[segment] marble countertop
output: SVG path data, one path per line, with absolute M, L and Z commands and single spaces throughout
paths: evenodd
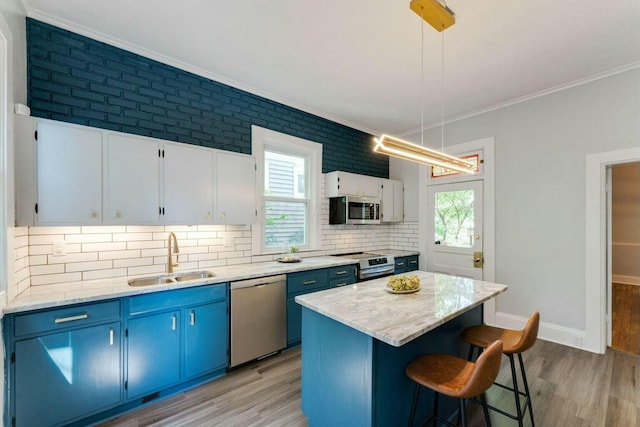
M 392 294 L 386 291 L 387 277 L 298 296 L 294 300 L 301 305 L 342 323 L 379 340 L 396 347 L 401 346 L 507 290 L 505 285 L 452 276 L 421 271 L 416 271 L 408 274 L 419 276 L 421 283 L 421 288 L 418 292 L 409 294 Z
M 358 261 L 351 259 L 333 256 L 303 258 L 300 263 L 281 263 L 274 261 L 213 268 L 208 270 L 216 275 L 212 278 L 139 287 L 128 286 L 128 281 L 134 277 L 113 278 L 51 285 L 33 286 L 23 292 L 2 309 L 2 313 L 6 314 L 94 301 L 113 298 L 198 286 L 208 283 L 221 283 L 238 280 L 263 277 L 300 271 L 334 267 L 344 265 L 354 264 Z M 138 277 L 148 277 L 153 275 L 135 276 Z M 183 271 L 177 270 L 175 274 L 179 274 Z

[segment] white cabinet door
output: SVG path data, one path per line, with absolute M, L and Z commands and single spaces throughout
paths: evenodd
M 393 181 L 394 195 L 393 195 L 394 217 L 394 222 L 404 222 L 404 187 L 402 181 Z
M 403 184 L 399 181 L 386 179 L 382 179 L 382 198 L 381 202 L 382 208 L 382 215 L 381 222 L 399 222 L 403 221 L 404 208 L 403 203 L 404 203 L 403 196 Z
M 37 153 L 37 223 L 41 225 L 84 224 L 94 224 L 102 222 L 102 130 L 46 120 L 38 120 Z
M 215 156 L 215 215 L 214 222 L 220 224 L 250 224 L 256 222 L 256 202 L 255 198 L 256 170 L 255 157 L 234 153 L 229 153 L 218 151 Z
M 379 178 L 340 171 L 326 173 L 325 186 L 326 197 L 337 197 L 347 195 L 380 198 L 380 191 L 381 179 Z
M 207 224 L 212 222 L 213 196 L 213 150 L 182 144 L 165 143 L 164 148 L 164 224 L 180 224 L 184 225 Z
M 119 224 L 160 224 L 160 218 L 160 143 L 151 139 L 118 133 L 109 133 L 106 137 L 106 162 L 105 166 L 106 186 L 106 201 L 104 222 Z
M 379 178 L 369 176 L 361 175 L 361 182 L 360 186 L 361 190 L 361 195 L 367 197 L 380 198 L 381 179 Z

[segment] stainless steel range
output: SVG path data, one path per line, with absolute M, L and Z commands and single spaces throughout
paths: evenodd
M 338 256 L 358 260 L 358 281 L 362 281 L 391 275 L 394 273 L 395 265 L 394 257 L 390 255 L 383 255 L 374 253 L 360 252 L 351 253 L 336 255 Z

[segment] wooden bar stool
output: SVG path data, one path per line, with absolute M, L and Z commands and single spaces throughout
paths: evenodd
M 521 354 L 533 346 L 537 339 L 540 314 L 536 311 L 532 314 L 523 330 L 504 329 L 485 325 L 476 326 L 465 329 L 462 333 L 461 339 L 471 344 L 468 360 L 472 360 L 474 348 L 486 348 L 496 340 L 501 340 L 503 344 L 503 353 L 509 358 L 513 382 L 513 388 L 497 383 L 495 385 L 514 392 L 516 407 L 516 416 L 501 409 L 488 405 L 489 408 L 518 421 L 520 427 L 523 426 L 524 413 L 528 408 L 531 420 L 531 426 L 535 427 L 529 389 Z M 525 392 L 519 392 L 514 359 L 514 354 L 517 354 L 524 386 Z M 524 409 L 523 411 L 519 396 L 525 396 Z
M 410 415 L 409 426 L 413 426 L 415 412 L 421 385 L 434 391 L 434 404 L 433 415 L 426 423 L 438 421 L 454 427 L 452 423 L 438 416 L 438 409 L 439 393 L 459 399 L 460 410 L 459 415 L 462 421 L 462 426 L 466 427 L 466 421 L 464 407 L 464 399 L 480 396 L 487 426 L 491 425 L 484 395 L 485 391 L 492 385 L 496 378 L 500 367 L 500 362 L 503 344 L 498 340 L 493 343 L 480 355 L 475 363 L 460 358 L 445 354 L 429 354 L 420 356 L 409 364 L 406 369 L 407 376 L 416 382 L 416 386 Z

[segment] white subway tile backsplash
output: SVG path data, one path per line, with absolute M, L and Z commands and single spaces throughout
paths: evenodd
M 164 265 L 150 265 L 148 266 L 143 266 L 129 267 L 127 275 L 130 276 L 143 275 L 147 274 L 162 273 L 166 270 Z
M 87 252 L 85 253 L 76 253 L 58 256 L 54 255 L 48 255 L 48 264 L 63 264 L 70 263 L 85 262 L 94 261 L 98 260 L 98 252 Z
M 164 247 L 164 241 L 156 240 L 150 241 L 142 241 L 126 242 L 126 249 L 130 250 L 137 249 L 145 249 L 160 248 Z
M 55 235 L 76 234 L 80 234 L 82 231 L 81 227 L 77 226 L 61 226 L 57 227 L 29 227 L 29 236 L 38 235 Z
M 65 239 L 64 235 L 60 234 L 61 235 L 30 235 L 28 239 L 28 245 L 41 245 L 52 244 L 57 241 L 64 241 Z
M 72 273 L 51 274 L 41 275 L 31 275 L 31 285 L 33 286 L 53 284 L 75 282 L 82 281 L 82 273 L 78 272 Z
M 53 252 L 53 247 L 52 243 L 47 245 L 34 245 L 28 246 L 29 255 L 52 254 Z
M 117 259 L 112 261 L 114 268 L 125 268 L 139 266 L 154 265 L 154 259 L 149 257 L 146 258 L 139 258 Z
M 101 233 L 99 234 L 79 234 L 65 235 L 64 241 L 70 243 L 91 243 L 112 242 L 112 235 L 108 233 Z
M 121 251 L 115 251 L 99 252 L 98 257 L 99 260 L 117 259 L 136 258 L 141 257 L 141 250 L 123 250 Z
M 113 242 L 132 241 L 145 241 L 153 239 L 153 233 L 128 233 L 125 232 L 113 234 Z
M 41 265 L 46 264 L 48 263 L 48 259 L 47 255 L 33 255 L 28 257 L 28 265 Z
M 102 270 L 86 271 L 82 273 L 82 280 L 93 280 L 100 279 L 113 278 L 127 276 L 127 268 L 109 268 L 111 269 Z
M 66 266 L 66 272 L 75 272 L 79 271 L 82 272 L 94 270 L 101 270 L 111 268 L 113 267 L 113 261 L 109 260 L 104 261 L 83 262 L 67 263 Z
M 127 228 L 126 226 L 122 225 L 120 226 L 82 226 L 81 228 L 83 234 L 90 234 L 107 233 L 111 234 L 120 233 L 125 233 Z
M 30 272 L 32 276 L 51 275 L 49 274 L 64 273 L 65 271 L 65 264 L 45 264 L 43 265 L 30 266 Z
M 126 232 L 131 233 L 141 233 L 145 232 L 149 233 L 160 232 L 164 232 L 166 227 L 162 226 L 127 226 L 126 228 Z M 167 226 L 167 232 L 168 230 L 169 226 L 168 228 Z
M 92 252 L 115 251 L 119 251 L 126 250 L 128 247 L 128 244 L 133 242 L 116 242 L 106 241 L 103 243 L 82 243 L 82 252 Z M 134 248 L 129 248 L 130 249 L 136 249 Z

